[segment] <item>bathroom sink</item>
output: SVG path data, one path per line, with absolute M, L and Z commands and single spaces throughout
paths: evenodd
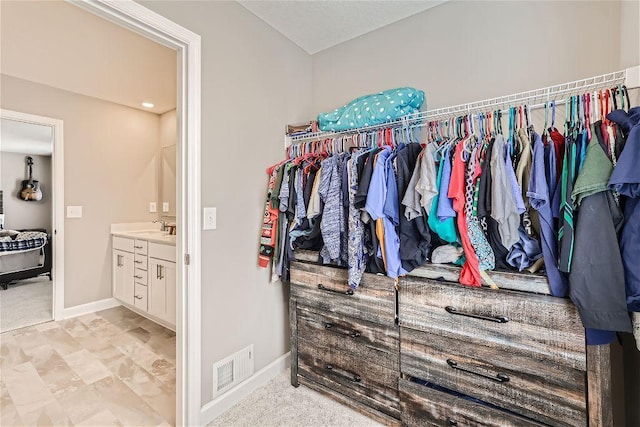
M 131 231 L 126 234 L 130 234 L 137 238 L 154 241 L 166 242 L 175 244 L 176 240 L 176 236 L 172 235 L 165 231 L 157 230 L 143 230 L 139 231 Z

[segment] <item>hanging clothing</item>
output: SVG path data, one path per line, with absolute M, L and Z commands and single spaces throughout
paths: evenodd
M 623 216 L 610 191 L 605 190 L 582 197 L 577 193 L 572 196 L 580 202 L 577 214 L 573 263 L 569 276 L 570 296 L 577 308 L 585 328 L 627 332 L 631 332 L 631 324 L 626 305 L 624 285 L 624 271 L 618 245 L 617 232 L 622 224 Z M 603 188 L 603 184 L 607 182 L 612 166 L 611 162 L 596 140 L 592 139 L 588 147 L 583 169 L 576 183 L 576 189 L 595 188 Z M 597 249 L 592 245 L 597 241 Z
M 449 188 L 451 177 L 451 157 L 450 148 L 446 148 L 446 149 L 442 156 L 438 173 L 441 174 L 437 185 L 439 190 L 438 199 L 438 205 L 436 213 L 440 221 L 444 221 L 449 218 L 454 219 L 456 216 L 456 212 L 453 207 L 453 202 L 448 196 Z
M 403 144 L 397 148 L 385 161 L 385 166 L 386 170 L 385 175 L 387 189 L 384 207 L 383 228 L 384 226 L 384 252 L 387 270 L 387 276 L 394 278 L 407 274 L 407 272 L 402 265 L 401 244 L 399 232 L 400 216 L 398 183 L 396 171 L 394 165 L 398 155 L 409 149 Z M 415 147 L 415 144 L 408 145 Z
M 480 178 L 478 201 L 477 213 L 486 235 L 487 240 L 494 254 L 495 264 L 495 268 L 510 268 L 506 260 L 507 256 L 509 252 L 502 244 L 497 221 L 491 217 L 492 184 L 491 165 L 492 152 L 495 139 L 491 138 L 486 147 L 484 159 L 481 166 L 482 170 Z
M 440 191 L 438 197 L 434 198 L 428 217 L 428 226 L 439 238 L 448 243 L 455 243 L 459 241 L 455 223 L 455 210 L 452 216 L 441 217 L 436 213 L 440 208 L 440 204 L 442 203 L 443 195 L 442 191 L 449 188 L 449 181 L 447 181 L 446 185 L 443 185 L 443 175 L 446 164 L 450 165 L 450 161 L 447 150 L 446 154 L 441 161 L 438 170 L 436 184 Z M 451 199 L 448 198 L 446 193 L 444 193 L 444 197 L 449 204 Z M 450 176 L 450 166 L 449 168 L 449 178 Z
M 533 159 L 533 167 L 530 176 L 528 187 L 527 196 L 533 208 L 537 210 L 540 221 L 542 248 L 543 256 L 551 294 L 558 297 L 566 297 L 568 290 L 568 284 L 563 274 L 557 269 L 557 244 L 555 224 L 551 210 L 551 195 L 552 191 L 547 181 L 546 169 L 555 172 L 555 161 L 554 150 L 550 149 L 550 156 L 545 156 L 545 147 L 539 135 L 535 132 L 534 136 Z M 554 159 L 552 163 L 545 163 L 546 158 Z M 554 180 L 552 175 L 550 182 Z
M 364 232 L 365 226 L 361 219 L 360 211 L 354 205 L 355 197 L 358 187 L 357 164 L 357 160 L 364 155 L 355 155 L 347 161 L 349 204 L 348 211 L 348 282 L 351 289 L 357 289 L 361 280 L 367 264 L 367 258 L 364 243 Z
M 269 176 L 268 188 L 264 211 L 259 253 L 259 266 L 263 268 L 267 267 L 275 252 L 276 238 L 277 234 L 276 230 L 279 211 L 278 208 L 273 206 L 272 202 L 272 195 L 275 190 L 276 183 L 280 165 L 273 165 L 266 171 Z
M 318 190 L 321 200 L 324 204 L 324 208 L 320 227 L 324 244 L 320 254 L 324 263 L 335 263 L 340 264 L 342 242 L 341 244 L 342 234 L 344 231 L 344 210 L 342 204 L 342 180 L 340 174 L 342 167 L 341 157 L 338 155 L 333 155 L 322 161 L 322 170 L 321 179 Z
M 432 155 L 426 152 L 419 161 L 418 157 L 423 148 L 418 144 L 408 144 L 398 154 L 396 159 L 397 173 L 397 187 L 399 199 L 404 200 L 407 193 L 419 192 L 424 202 L 426 196 L 431 199 L 427 204 L 431 207 L 431 202 L 437 194 L 435 167 Z M 398 231 L 400 242 L 400 255 L 402 267 L 405 271 L 409 272 L 425 263 L 431 247 L 431 234 L 422 215 L 410 221 L 405 214 L 406 206 L 397 199 L 399 210 L 399 218 Z M 416 170 L 419 170 L 419 178 L 413 189 L 410 185 Z
M 620 239 L 620 248 L 624 269 L 626 285 L 626 299 L 629 311 L 640 312 L 640 178 L 640 167 L 637 163 L 640 159 L 640 107 L 633 107 L 626 113 L 622 110 L 613 111 L 606 117 L 617 123 L 626 137 L 623 150 L 608 183 L 609 188 L 616 191 L 626 198 L 624 212 L 625 220 Z
M 462 154 L 464 150 L 464 141 L 460 141 L 457 145 L 454 153 L 450 185 L 449 188 L 448 197 L 453 199 L 453 206 L 457 213 L 457 223 L 460 236 L 466 259 L 461 272 L 459 280 L 461 284 L 478 287 L 483 283 L 480 275 L 479 262 L 477 257 L 471 244 L 466 225 L 465 202 L 465 164 L 462 158 Z
M 574 226 L 575 222 L 573 209 L 572 196 L 573 187 L 575 180 L 576 148 L 574 139 L 570 136 L 566 141 L 561 180 L 561 198 L 560 211 L 561 217 L 558 232 L 559 251 L 558 252 L 558 266 L 559 270 L 566 273 L 570 272 L 574 248 L 574 241 L 575 237 Z
M 380 254 L 384 262 L 387 275 L 394 278 L 406 273 L 402 270 L 399 252 L 399 239 L 393 222 L 389 217 L 397 217 L 394 211 L 393 199 L 398 200 L 396 185 L 387 186 L 393 182 L 395 184 L 395 176 L 392 163 L 388 161 L 392 153 L 391 147 L 385 147 L 376 156 L 365 208 L 371 219 L 376 222 L 375 227 L 376 233 L 379 243 Z M 393 174 L 389 177 L 389 167 Z M 389 205 L 385 202 L 389 198 Z M 390 190 L 392 194 L 388 195 Z
M 402 204 L 406 207 L 405 214 L 406 218 L 410 221 L 423 215 L 423 211 L 430 212 L 434 199 L 438 193 L 437 179 L 433 154 L 434 150 L 432 145 L 428 144 L 426 148 L 419 155 L 415 162 L 413 171 L 405 193 L 402 199 Z
M 483 271 L 486 270 L 491 270 L 495 268 L 495 256 L 484 234 L 477 216 L 477 210 L 475 204 L 477 200 L 476 194 L 476 181 L 481 171 L 481 167 L 478 158 L 478 145 L 476 144 L 473 149 L 468 162 L 465 175 L 465 211 L 469 236 L 472 245 L 479 262 L 479 269 Z
M 502 244 L 505 248 L 510 249 L 519 239 L 518 229 L 520 220 L 519 213 L 514 199 L 514 195 L 509 178 L 507 174 L 507 166 L 505 162 L 505 150 L 506 146 L 502 135 L 497 135 L 494 143 L 490 161 L 491 163 L 491 204 L 492 208 L 491 213 L 492 218 L 496 220 Z

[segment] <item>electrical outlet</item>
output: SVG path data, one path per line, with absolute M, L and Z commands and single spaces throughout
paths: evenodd
M 211 230 L 216 229 L 217 224 L 216 223 L 217 218 L 216 207 L 206 207 L 202 210 L 204 210 L 203 230 Z
M 169 212 L 169 202 L 163 202 L 162 205 L 162 212 Z
M 152 213 L 158 212 L 157 211 L 157 203 L 155 202 L 150 202 L 149 205 L 149 212 Z

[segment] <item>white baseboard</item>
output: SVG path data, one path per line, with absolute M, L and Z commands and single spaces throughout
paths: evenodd
M 205 404 L 201 409 L 200 420 L 200 425 L 206 425 L 231 408 L 257 389 L 265 385 L 283 371 L 290 367 L 291 359 L 290 351 L 265 367 L 246 380 L 222 395 Z
M 109 298 L 76 306 L 75 306 L 64 309 L 63 315 L 63 319 L 67 319 L 91 313 L 98 311 L 120 306 L 121 304 L 117 299 L 113 298 Z

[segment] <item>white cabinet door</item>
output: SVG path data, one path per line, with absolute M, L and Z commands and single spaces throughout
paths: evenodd
M 172 262 L 164 261 L 164 278 L 166 285 L 166 315 L 165 320 L 172 325 L 176 326 L 176 264 Z
M 126 303 L 133 305 L 134 303 L 134 254 L 120 250 L 114 249 L 113 254 L 112 272 L 113 290 L 114 297 Z
M 148 312 L 172 325 L 176 325 L 176 267 L 175 263 L 167 261 L 149 258 Z
M 166 286 L 163 278 L 162 277 L 162 265 L 163 261 L 151 258 L 149 260 L 148 283 L 148 310 L 149 314 L 156 316 L 164 320 L 166 313 Z

